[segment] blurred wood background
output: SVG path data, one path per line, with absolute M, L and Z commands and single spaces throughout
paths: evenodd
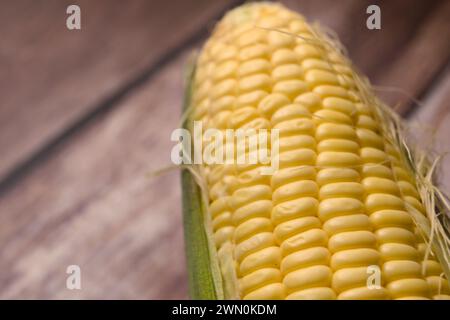
M 53 299 L 63 298 L 128 299 L 187 299 L 187 289 L 180 202 L 179 172 L 175 171 L 150 179 L 148 172 L 170 165 L 170 132 L 179 126 L 183 67 L 191 52 L 200 46 L 220 16 L 241 1 L 175 0 L 170 1 L 120 0 L 78 1 L 39 0 L 0 0 L 0 93 L 0 298 Z M 421 120 L 435 132 L 441 150 L 450 152 L 450 63 L 450 1 L 395 0 L 391 1 L 347 0 L 285 0 L 287 6 L 335 30 L 346 47 L 355 64 L 377 85 L 392 88 L 380 91 L 380 96 L 413 122 Z M 66 9 L 70 3 L 81 6 L 82 30 L 70 31 L 65 27 Z M 382 30 L 371 31 L 366 28 L 366 7 L 371 4 L 379 4 L 382 16 Z M 81 266 L 82 290 L 66 290 L 66 267 L 73 264 Z M 450 174 L 443 170 L 442 183 L 449 188 Z M 450 160 L 444 160 L 444 167 L 450 169 Z

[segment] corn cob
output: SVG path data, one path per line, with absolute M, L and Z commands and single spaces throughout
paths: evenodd
M 268 3 L 251 3 L 232 10 L 217 26 L 198 57 L 188 102 L 192 111 L 189 119 L 201 121 L 204 128 L 234 129 L 245 128 L 279 130 L 279 169 L 272 175 L 261 175 L 261 165 L 240 165 L 231 164 L 201 165 L 197 172 L 202 182 L 202 194 L 193 196 L 198 200 L 203 196 L 206 205 L 200 210 L 205 220 L 192 221 L 192 205 L 184 217 L 192 223 L 203 223 L 204 233 L 211 243 L 190 253 L 194 255 L 206 250 L 206 257 L 190 257 L 205 260 L 199 281 L 198 268 L 190 278 L 201 287 L 194 290 L 194 297 L 258 299 L 450 299 L 449 282 L 443 274 L 443 266 L 433 254 L 426 258 L 426 239 L 413 218 L 410 208 L 426 217 L 427 213 L 420 196 L 414 175 L 406 164 L 399 148 L 387 135 L 378 116 L 377 106 L 369 104 L 350 64 L 340 51 L 327 45 L 325 39 L 306 23 L 304 18 L 278 4 Z M 369 266 L 377 266 L 381 271 L 381 287 L 374 289 L 367 286 Z M 212 283 L 216 293 L 201 295 L 202 287 Z M 195 192 L 195 188 L 187 185 L 189 176 L 183 176 L 185 192 Z M 187 243 L 196 241 L 189 226 L 186 230 Z M 194 261 L 190 267 L 195 268 L 201 261 Z

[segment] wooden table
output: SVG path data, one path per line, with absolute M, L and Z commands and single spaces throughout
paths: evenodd
M 223 12 L 240 1 L 177 0 L 171 1 L 118 0 L 100 1 L 17 0 L 0 3 L 0 151 L 0 298 L 43 298 L 158 299 L 187 298 L 187 288 L 180 205 L 179 172 L 175 170 L 152 178 L 150 172 L 170 165 L 171 131 L 179 126 L 183 66 L 194 48 L 198 48 Z M 371 31 L 365 27 L 366 7 L 376 1 L 346 0 L 340 1 L 286 0 L 286 5 L 335 30 L 347 48 L 355 64 L 377 85 L 391 87 L 390 91 L 380 90 L 380 95 L 414 123 L 421 118 L 424 122 L 417 130 L 435 131 L 441 152 L 449 151 L 450 119 L 450 1 L 397 0 L 381 3 L 382 29 Z M 81 7 L 82 29 L 70 31 L 65 26 L 67 5 L 74 3 Z M 66 268 L 70 265 L 79 265 L 82 273 L 82 290 L 68 290 Z M 444 171 L 442 182 L 449 188 L 450 174 Z M 450 160 L 444 160 L 444 167 L 450 168 Z

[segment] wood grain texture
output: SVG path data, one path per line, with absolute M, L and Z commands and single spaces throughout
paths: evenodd
M 0 199 L 0 298 L 140 298 L 186 298 L 187 293 L 182 230 L 178 170 L 152 180 L 147 173 L 170 164 L 170 132 L 179 126 L 181 94 L 174 94 L 182 91 L 182 69 L 187 55 L 183 55 L 112 112 L 75 137 L 71 144 L 60 150 L 46 163 L 26 178 L 4 198 Z M 82 291 L 70 291 L 65 288 L 66 267 L 72 264 L 80 265 L 82 272 Z
M 182 88 L 181 80 L 183 65 L 191 51 L 190 46 L 140 87 L 132 90 L 107 113 L 100 115 L 68 137 L 42 162 L 0 196 L 0 298 L 105 298 L 140 299 L 187 298 L 187 276 L 185 270 L 178 171 L 150 179 L 147 173 L 170 164 L 170 132 L 179 126 Z M 376 84 L 394 86 L 410 92 L 412 96 L 425 96 L 423 114 L 433 121 L 441 121 L 442 132 L 448 137 L 450 81 L 440 66 L 448 64 L 448 38 L 449 22 L 444 19 L 449 1 L 407 1 L 397 0 L 379 3 L 382 9 L 382 31 L 370 31 L 365 28 L 365 9 L 371 1 L 349 0 L 300 1 L 286 0 L 288 6 L 303 13 L 311 20 L 317 20 L 337 31 L 356 65 Z M 130 47 L 131 56 L 124 60 L 116 52 L 114 57 L 108 57 L 100 44 L 100 53 L 88 51 L 103 33 L 91 31 L 89 37 L 87 51 L 69 59 L 65 72 L 58 72 L 59 64 L 42 68 L 19 57 L 18 62 L 10 52 L 10 65 L 22 63 L 41 75 L 47 69 L 53 82 L 43 81 L 29 92 L 23 88 L 14 94 L 9 92 L 13 86 L 4 79 L 0 79 L 0 88 L 6 89 L 7 108 L 0 104 L 0 129 L 5 125 L 11 133 L 15 124 L 29 126 L 21 132 L 0 138 L 0 148 L 26 157 L 23 141 L 34 147 L 47 140 L 50 135 L 40 137 L 40 130 L 56 134 L 79 115 L 71 115 L 74 106 L 89 110 L 102 96 L 115 91 L 120 83 L 127 83 L 132 76 L 126 66 L 137 72 L 153 58 L 142 54 L 141 48 Z M 153 33 L 141 26 L 146 14 L 126 10 L 115 26 L 110 26 L 115 34 L 110 46 L 120 46 L 125 40 L 136 45 Z M 59 48 L 41 48 L 39 43 L 26 41 L 26 31 L 10 37 L 9 44 L 21 40 L 36 50 L 62 51 L 66 47 L 65 32 L 49 34 L 41 19 L 50 13 L 42 11 L 33 21 L 37 34 L 49 39 L 46 45 L 59 44 Z M 82 269 L 82 291 L 66 290 L 66 266 L 77 263 Z M 29 114 L 20 106 L 32 104 L 43 107 L 47 103 L 54 106 L 47 113 L 36 110 Z M 19 84 L 28 74 L 15 68 L 7 75 Z M 57 122 L 68 113 L 71 120 L 57 125 L 57 129 L 46 129 L 50 118 Z M 403 95 L 381 92 L 384 99 L 393 103 L 405 99 Z M 12 17 L 26 9 L 21 1 L 21 5 L 8 12 Z M 14 167 L 19 158 L 15 156 L 2 157 L 0 162 L 9 161 Z M 191 34 L 190 23 L 179 15 L 180 23 Z M 106 10 L 110 17 L 115 11 L 100 4 L 96 10 Z M 159 39 L 175 36 L 158 29 Z M 168 21 L 167 11 L 163 11 L 156 21 Z M 73 95 L 72 88 L 86 88 L 80 96 Z M 84 61 L 91 55 L 99 66 Z M 28 120 L 14 120 L 15 112 L 23 117 Z M 66 71 L 74 72 L 72 79 L 66 77 Z M 132 0 L 132 6 L 138 6 L 139 0 Z M 12 48 L 1 48 L 0 55 Z M 52 61 L 44 55 L 40 61 Z
M 408 120 L 416 133 L 417 138 L 423 147 L 442 156 L 440 167 L 437 175 L 438 181 L 444 192 L 450 196 L 450 102 L 450 65 L 444 71 L 441 77 L 437 79 L 434 87 L 423 100 L 423 104 L 412 113 Z
M 388 100 L 396 109 L 400 114 L 406 114 L 415 107 L 410 98 L 422 99 L 427 95 L 428 91 L 433 89 L 434 79 L 438 79 L 441 74 L 450 60 L 450 47 L 449 43 L 450 35 L 450 1 L 445 1 L 437 4 L 426 16 L 422 23 L 415 28 L 414 35 L 404 46 L 397 56 L 396 55 L 387 68 L 374 77 L 374 82 L 378 85 L 396 87 L 403 91 L 405 94 L 398 96 L 397 101 L 392 98 Z
M 89 112 L 145 69 L 156 63 L 158 59 L 201 28 L 209 28 L 207 21 L 229 5 L 230 1 L 223 0 L 215 1 L 202 0 L 190 1 L 179 0 L 163 1 L 134 0 L 125 2 L 117 0 L 105 0 L 95 1 L 81 0 L 76 2 L 81 8 L 81 30 L 70 31 L 66 27 L 66 7 L 74 1 L 42 0 L 19 0 L 0 3 L 0 30 L 4 30 L 0 44 L 0 59 L 2 66 L 0 77 L 0 149 L 2 153 L 0 160 L 0 181 L 19 163 L 23 162 L 50 140 L 59 135 L 68 126 Z

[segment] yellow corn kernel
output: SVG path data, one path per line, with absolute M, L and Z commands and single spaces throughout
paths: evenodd
M 302 17 L 275 3 L 251 3 L 231 11 L 217 26 L 198 58 L 192 99 L 193 117 L 202 122 L 203 129 L 260 129 L 279 130 L 279 151 L 273 155 L 279 165 L 271 175 L 261 175 L 263 163 L 201 165 L 208 201 L 208 217 L 215 247 L 222 255 L 224 249 L 232 248 L 229 258 L 234 274 L 229 274 L 230 265 L 219 261 L 224 283 L 232 280 L 240 299 L 450 299 L 448 280 L 443 275 L 443 268 L 433 253 L 424 261 L 427 246 L 418 231 L 410 210 L 426 213 L 413 176 L 402 158 L 400 149 L 391 143 L 378 118 L 377 105 L 366 102 L 366 92 L 361 92 L 351 66 L 339 51 L 329 46 L 314 45 L 315 35 Z M 380 269 L 381 283 L 379 288 L 368 288 L 369 267 Z

